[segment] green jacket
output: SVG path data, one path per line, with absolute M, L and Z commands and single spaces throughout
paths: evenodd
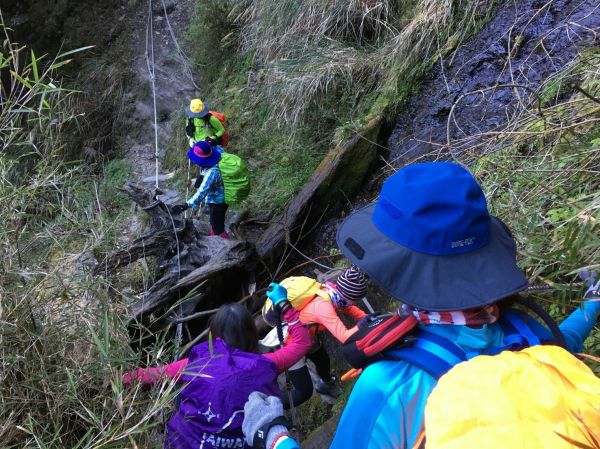
M 219 138 L 224 134 L 225 130 L 223 126 L 219 120 L 210 114 L 208 122 L 203 118 L 193 118 L 194 125 L 195 129 L 193 138 L 194 142 L 204 141 L 206 137 L 210 137 L 218 141 Z M 188 123 L 188 119 L 186 117 L 186 127 Z

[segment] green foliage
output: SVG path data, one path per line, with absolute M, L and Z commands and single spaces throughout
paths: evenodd
M 126 177 L 130 169 L 124 161 L 115 161 L 106 165 L 106 179 L 99 184 L 89 165 L 71 161 L 77 130 L 81 129 L 78 120 L 81 94 L 64 88 L 56 69 L 64 65 L 77 50 L 64 53 L 53 59 L 43 58 L 23 46 L 13 44 L 4 26 L 0 24 L 0 32 L 4 33 L 2 58 L 3 82 L 0 86 L 0 97 L 3 101 L 0 117 L 0 230 L 0 440 L 5 448 L 110 448 L 155 446 L 151 430 L 162 423 L 156 418 L 174 396 L 173 384 L 164 384 L 158 391 L 142 396 L 139 388 L 124 389 L 121 382 L 122 366 L 136 362 L 129 347 L 129 337 L 122 319 L 124 310 L 120 302 L 120 293 L 107 280 L 87 274 L 95 262 L 90 249 L 117 239 L 121 232 L 119 215 L 114 207 L 116 186 Z M 164 345 L 147 354 L 148 362 L 157 362 L 157 354 L 172 357 L 170 345 Z
M 208 0 L 194 3 L 194 15 L 196 19 L 191 21 L 188 32 L 188 46 L 193 49 L 193 62 L 200 67 L 205 81 L 209 83 L 216 81 L 220 74 L 218 68 L 225 64 L 231 53 L 235 51 L 235 42 L 230 42 L 228 38 L 232 35 L 233 24 L 229 16 L 231 7 L 228 1 Z
M 132 171 L 132 167 L 130 161 L 123 159 L 113 159 L 105 166 L 103 179 L 100 184 L 100 199 L 107 208 L 109 213 L 117 213 L 130 204 L 130 200 L 118 191 L 128 179 L 131 179 Z
M 215 17 L 215 11 L 220 12 L 215 20 L 195 21 L 188 31 L 188 41 L 196 62 L 201 64 L 203 95 L 208 103 L 228 114 L 232 149 L 248 159 L 254 175 L 254 192 L 246 204 L 254 210 L 271 213 L 279 211 L 306 181 L 329 148 L 355 134 L 373 117 L 391 117 L 418 87 L 418 81 L 437 56 L 436 48 L 444 53 L 446 41 L 459 42 L 466 32 L 472 32 L 488 18 L 491 8 L 482 8 L 480 2 L 467 2 L 459 7 L 446 3 L 426 0 L 397 3 L 392 1 L 324 2 L 313 0 L 271 2 L 267 0 L 221 1 L 196 1 L 196 17 Z
M 554 295 L 544 295 L 539 298 L 556 318 L 562 318 L 580 304 L 583 290 L 575 274 L 582 267 L 599 268 L 600 252 L 600 181 L 598 168 L 600 164 L 600 109 L 596 100 L 600 95 L 599 53 L 593 49 L 581 54 L 574 64 L 546 82 L 540 89 L 545 106 L 541 111 L 541 117 L 525 111 L 522 116 L 515 116 L 505 129 L 520 132 L 500 134 L 490 144 L 504 149 L 478 158 L 472 168 L 475 175 L 481 179 L 492 213 L 508 224 L 518 243 L 519 265 L 524 269 L 532 283 L 545 283 L 556 289 Z M 597 356 L 600 333 L 596 330 L 586 343 L 586 349 Z M 587 94 L 582 94 L 572 88 L 573 74 L 577 74 L 577 83 Z

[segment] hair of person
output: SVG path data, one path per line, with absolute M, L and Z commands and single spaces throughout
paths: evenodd
M 221 306 L 212 318 L 210 322 L 210 330 L 213 337 L 218 337 L 225 341 L 228 346 L 237 348 L 247 352 L 258 352 L 258 332 L 254 320 L 246 307 L 240 304 L 230 303 Z

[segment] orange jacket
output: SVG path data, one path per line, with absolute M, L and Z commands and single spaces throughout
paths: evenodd
M 331 301 L 324 299 L 316 295 L 299 313 L 299 318 L 302 323 L 307 324 L 317 324 L 320 326 L 312 326 L 309 328 L 312 336 L 319 331 L 326 329 L 339 341 L 343 344 L 348 338 L 359 329 L 355 326 L 348 330 L 336 313 L 336 309 Z M 366 313 L 356 306 L 352 305 L 343 309 L 337 309 L 341 312 L 357 320 L 366 316 Z

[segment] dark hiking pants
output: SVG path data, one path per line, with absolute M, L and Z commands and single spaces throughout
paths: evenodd
M 209 203 L 209 219 L 212 231 L 214 235 L 218 235 L 222 234 L 225 230 L 225 217 L 228 206 L 226 203 L 216 204 Z

